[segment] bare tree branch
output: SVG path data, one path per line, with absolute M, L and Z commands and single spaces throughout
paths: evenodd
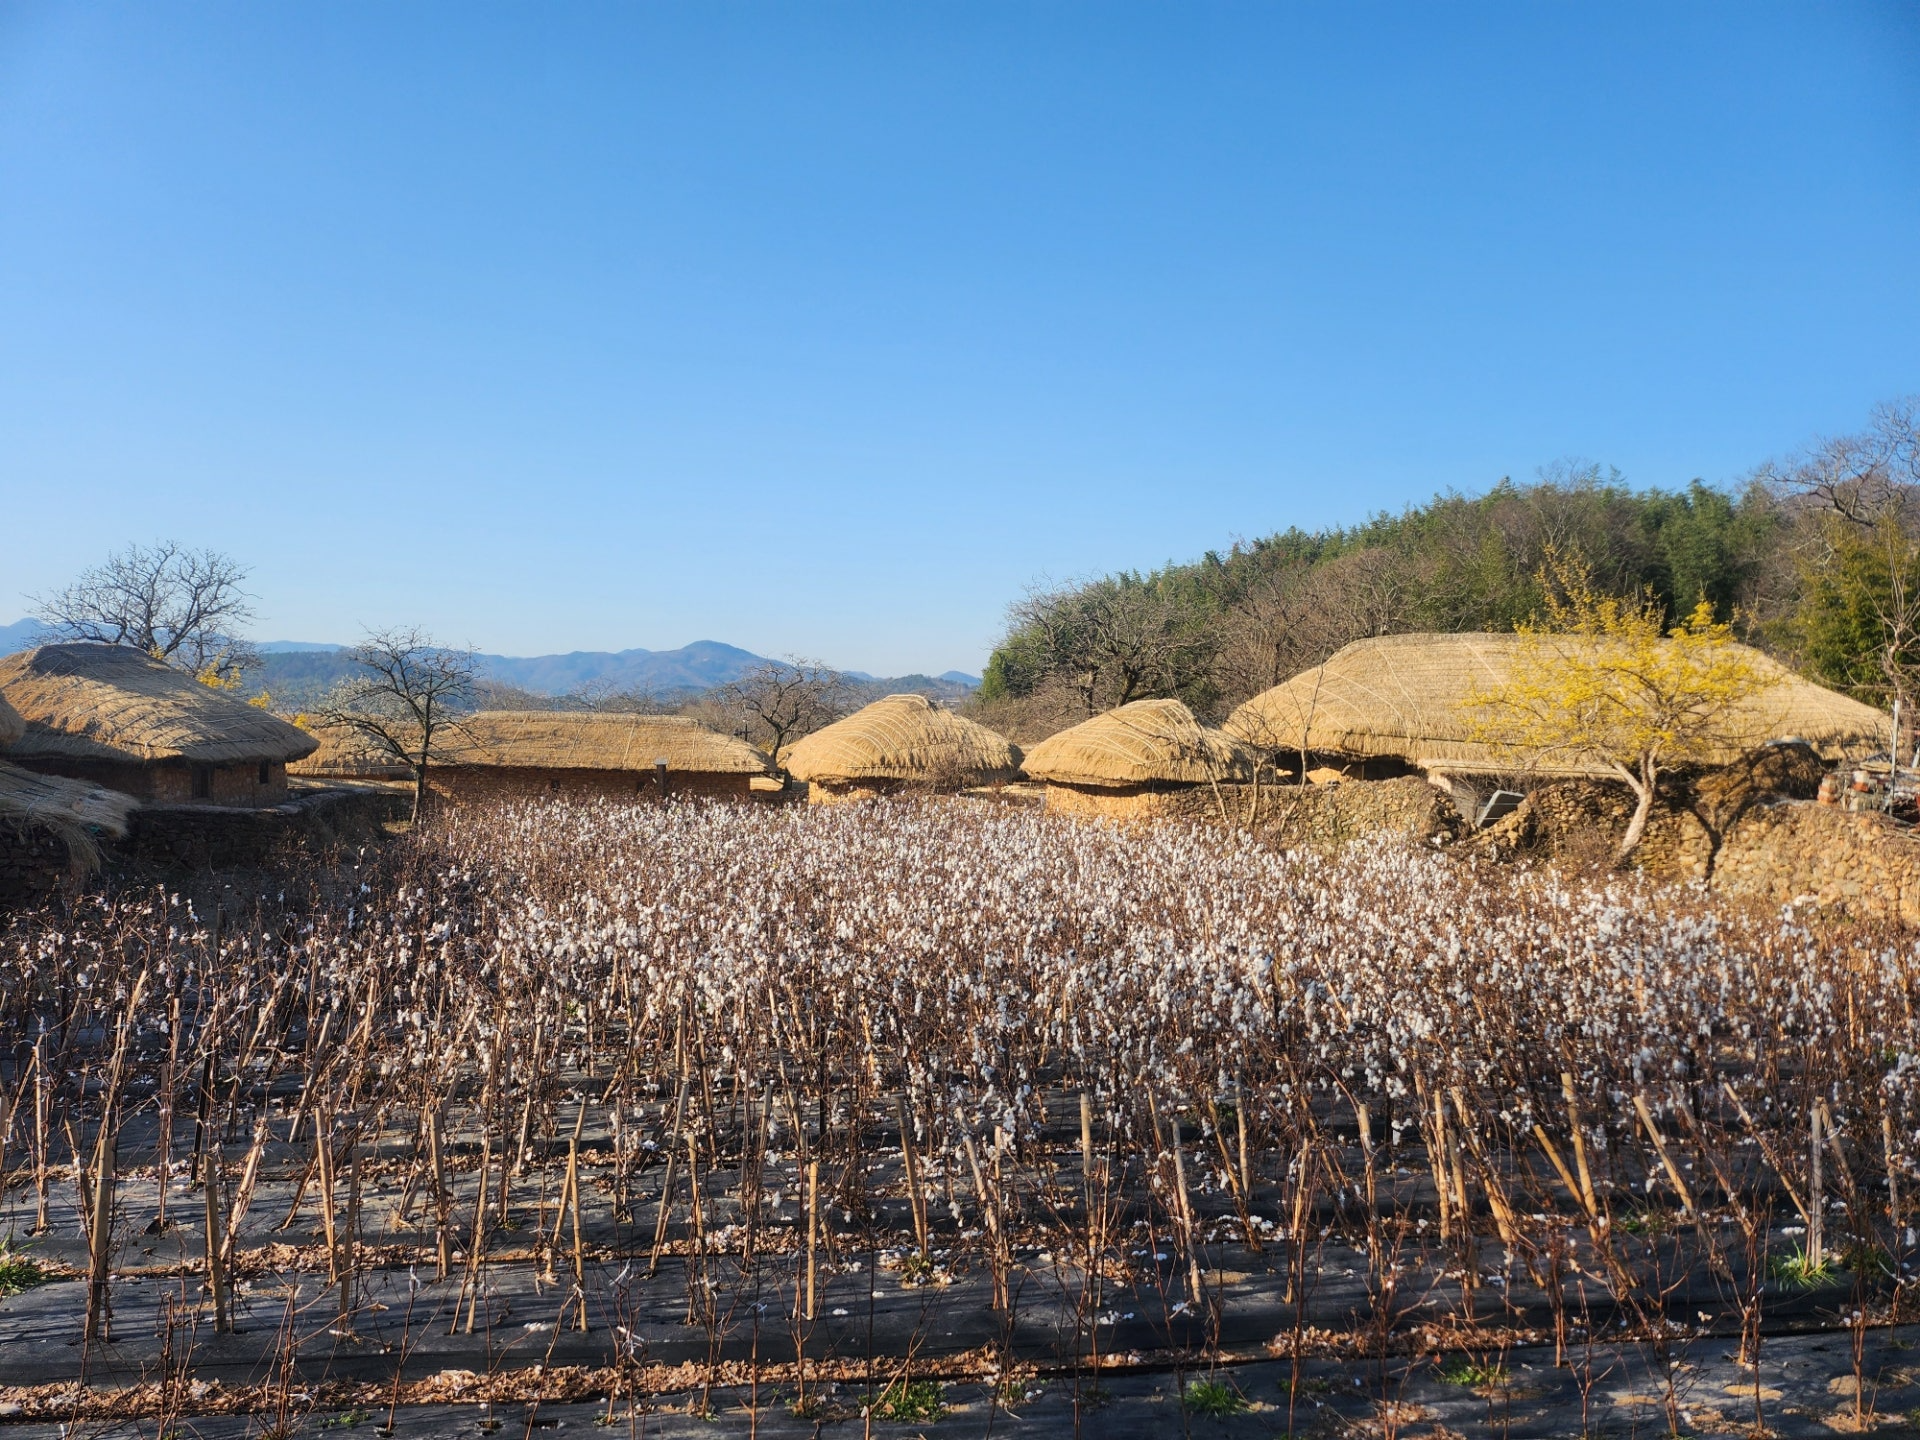
M 740 736 L 778 760 L 786 746 L 848 714 L 859 703 L 859 689 L 849 677 L 817 661 L 792 658 L 785 662 L 767 662 L 716 688 L 704 697 L 699 707 L 708 710 L 718 728 Z
M 320 722 L 353 730 L 378 751 L 409 767 L 414 777 L 413 819 L 417 820 L 423 805 L 430 765 L 444 760 L 447 731 L 459 731 L 459 718 L 469 708 L 475 684 L 475 659 L 472 651 L 443 648 L 417 626 L 370 632 L 349 656 L 362 673 L 343 682 L 314 714 Z
M 228 681 L 259 660 L 257 650 L 235 633 L 253 620 L 249 595 L 241 588 L 249 572 L 234 560 L 213 550 L 187 550 L 174 541 L 149 547 L 129 546 L 51 596 L 35 597 L 35 617 L 56 637 L 137 648 L 203 678 Z

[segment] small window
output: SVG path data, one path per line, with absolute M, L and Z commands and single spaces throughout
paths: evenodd
M 194 799 L 210 799 L 212 773 L 210 765 L 194 765 L 191 770 L 191 794 Z
M 263 786 L 271 784 L 271 763 L 263 761 L 258 765 L 258 783 Z

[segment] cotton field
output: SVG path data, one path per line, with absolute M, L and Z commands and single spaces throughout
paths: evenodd
M 568 1359 L 589 1388 L 634 1399 L 672 1384 L 820 1385 L 852 1367 L 891 1395 L 920 1375 L 1032 1373 L 1333 1350 L 1383 1361 L 1509 1334 L 1570 1363 L 1601 1331 L 1668 1352 L 1711 1325 L 1756 1356 L 1774 1321 L 1817 1304 L 1856 1330 L 1896 1317 L 1904 1299 L 1917 1147 L 1912 942 L 1627 879 L 1599 885 L 1397 845 L 1294 853 L 1212 826 L 1107 827 L 984 803 L 908 800 L 812 809 L 554 803 L 451 812 L 380 852 L 297 864 L 216 896 L 119 885 L 0 932 L 0 1173 L 8 1177 L 0 1228 L 68 1247 L 72 1328 L 89 1344 L 126 1335 L 128 1255 L 171 1246 L 169 1319 L 217 1337 L 250 1312 L 290 1375 L 343 1336 L 388 1336 L 351 1374 L 416 1399 L 415 1332 L 465 1338 L 541 1326 L 543 1374 Z M 262 1298 L 268 1274 L 285 1283 L 284 1324 Z M 674 1316 L 644 1318 L 664 1285 Z M 266 1379 L 243 1405 L 272 1408 Z

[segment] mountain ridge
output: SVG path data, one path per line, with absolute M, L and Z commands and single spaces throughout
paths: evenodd
M 646 691 L 664 696 L 698 693 L 730 682 L 758 666 L 773 662 L 769 658 L 724 642 L 702 639 L 669 651 L 636 647 L 619 651 L 582 650 L 524 657 L 479 653 L 475 657 L 482 678 L 538 694 L 563 695 L 590 686 Z M 271 693 L 323 689 L 348 672 L 344 645 L 290 640 L 270 640 L 257 645 L 264 659 L 256 678 Z M 842 672 L 865 685 L 978 687 L 979 677 L 951 669 L 937 676 L 917 674 L 880 678 L 860 671 Z M 30 645 L 41 628 L 35 620 L 27 619 L 0 626 L 0 654 Z

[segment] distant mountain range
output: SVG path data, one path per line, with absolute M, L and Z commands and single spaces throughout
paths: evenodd
M 701 640 L 675 650 L 653 651 L 638 648 L 614 652 L 578 652 L 530 657 L 476 655 L 482 677 L 538 694 L 563 695 L 589 686 L 649 692 L 662 697 L 695 693 L 732 681 L 757 666 L 768 663 L 767 658 L 718 641 Z M 257 681 L 274 695 L 319 693 L 347 673 L 350 665 L 340 645 L 297 641 L 270 641 L 259 644 L 264 662 Z M 956 670 L 937 676 L 876 677 L 862 672 L 847 672 L 855 679 L 874 686 L 956 693 L 977 688 L 980 679 Z M 0 654 L 28 646 L 41 629 L 36 621 L 24 620 L 0 627 Z

